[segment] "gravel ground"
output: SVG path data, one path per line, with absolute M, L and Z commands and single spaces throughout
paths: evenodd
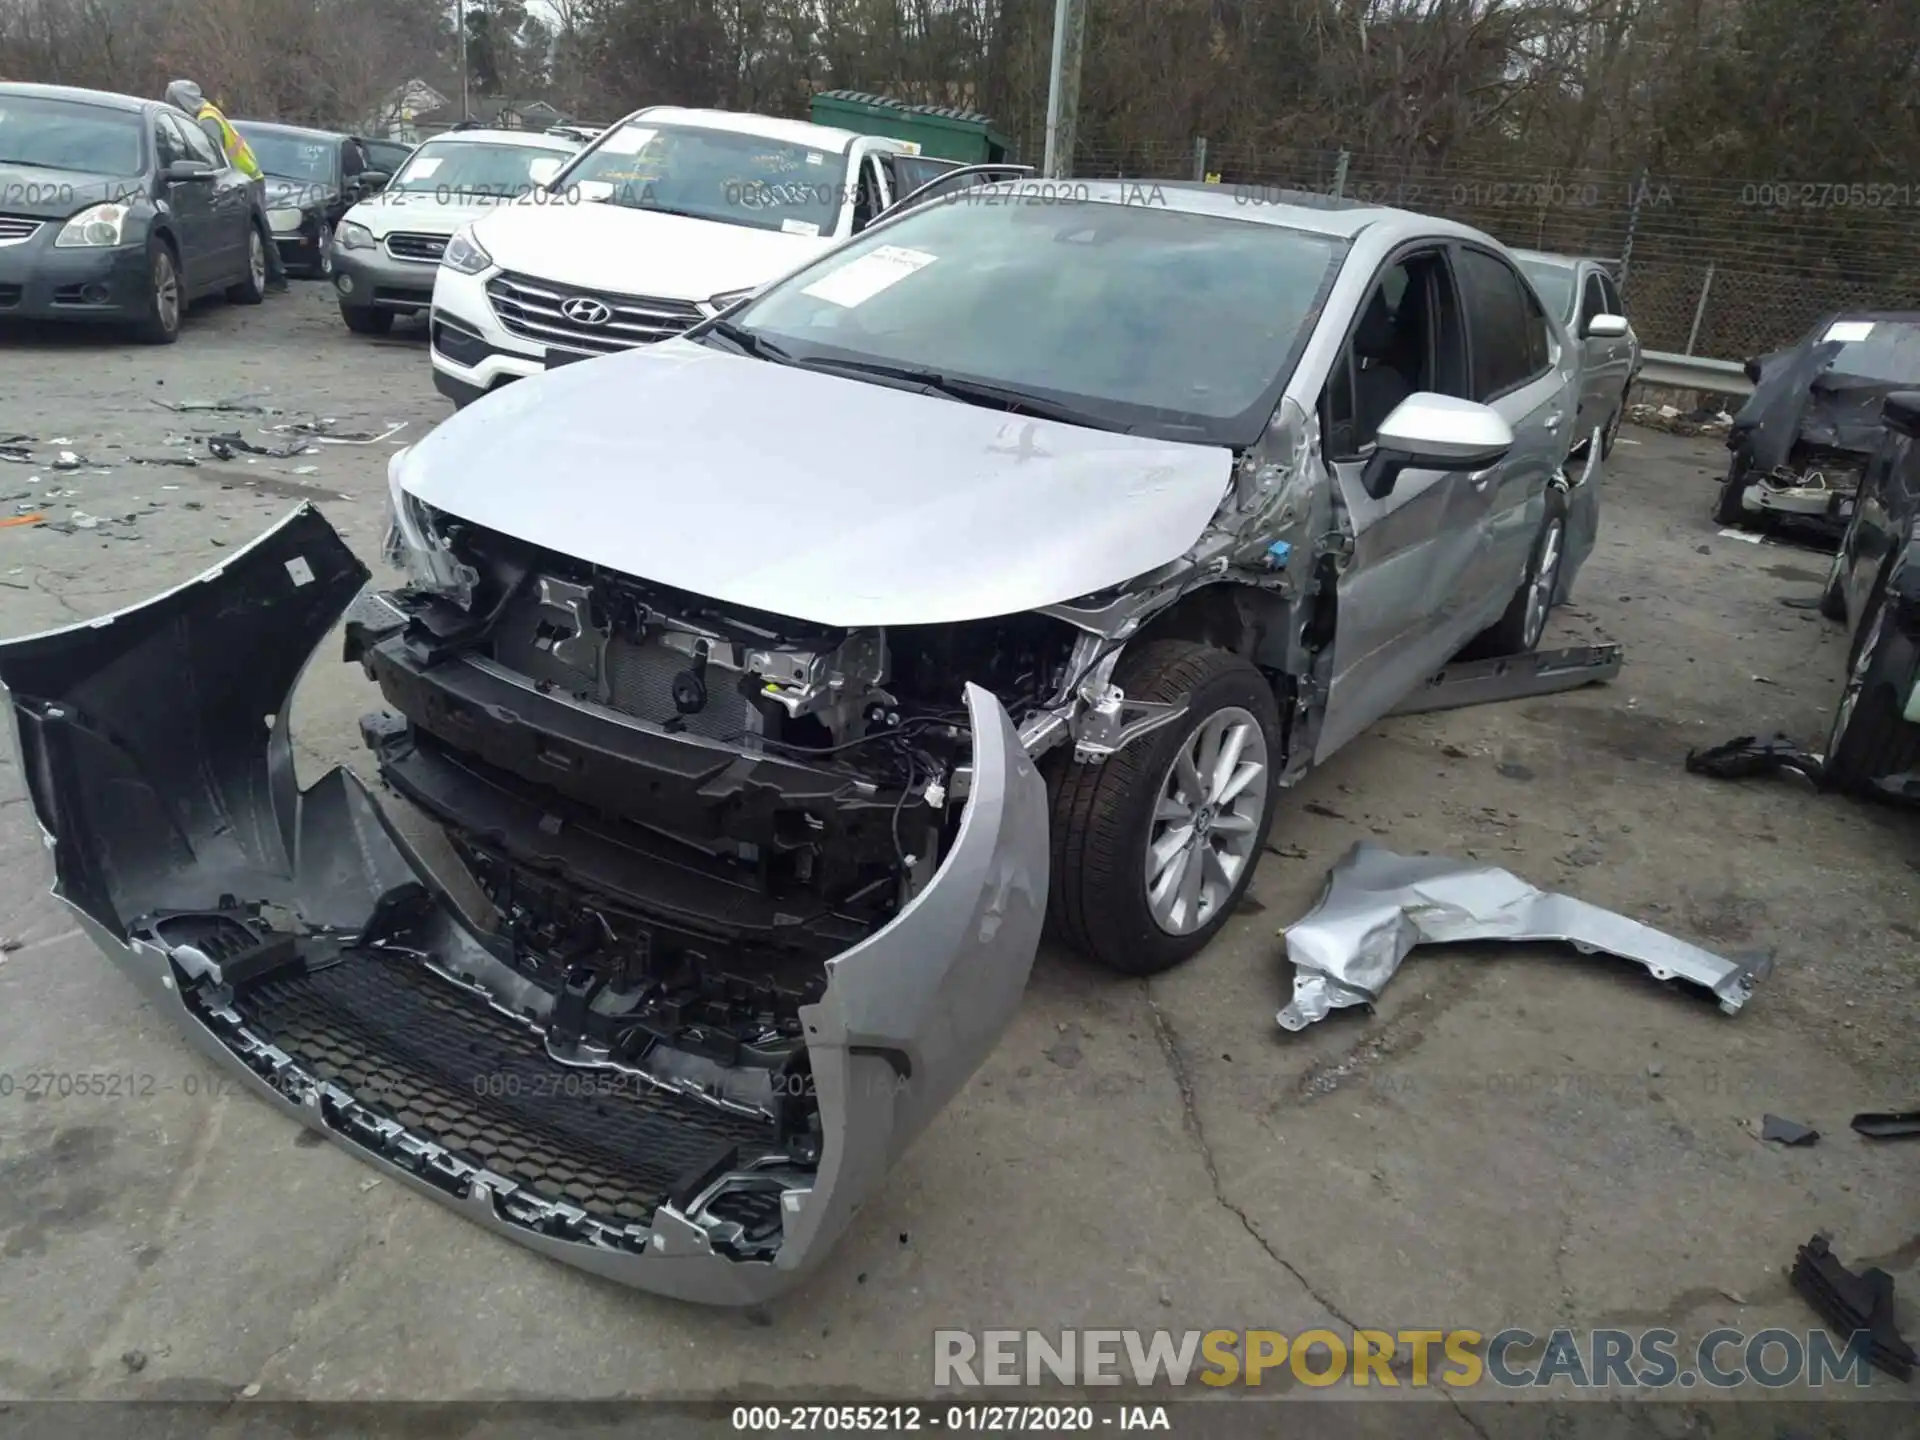
M 1721 785 L 1682 773 L 1687 748 L 1778 727 L 1818 747 L 1843 659 L 1837 630 L 1784 600 L 1814 596 L 1825 558 L 1802 549 L 1721 539 L 1706 515 L 1721 455 L 1711 443 L 1629 429 L 1610 469 L 1603 535 L 1555 638 L 1622 641 L 1629 660 L 1618 683 L 1558 697 L 1383 723 L 1287 798 L 1245 911 L 1201 959 L 1143 985 L 1043 952 L 1020 1017 L 978 1077 L 912 1150 L 815 1280 L 766 1312 L 711 1312 L 622 1291 L 540 1259 L 371 1174 L 242 1095 L 212 1094 L 206 1069 L 45 898 L 48 872 L 12 753 L 0 757 L 0 933 L 17 943 L 0 965 L 0 1173 L 0 1396 L 405 1398 L 799 1394 L 827 1384 L 895 1397 L 929 1392 L 935 1327 L 1188 1327 L 1668 1325 L 1682 1333 L 1810 1324 L 1780 1269 L 1817 1228 L 1852 1265 L 1870 1258 L 1920 1295 L 1920 1146 L 1862 1142 L 1845 1123 L 1855 1110 L 1911 1107 L 1920 1059 L 1914 1016 L 1920 841 L 1909 817 L 1775 780 Z M 317 285 L 257 309 L 205 307 L 168 350 L 75 334 L 6 335 L 0 425 L 91 461 L 74 471 L 0 463 L 0 517 L 33 507 L 57 524 L 0 529 L 0 632 L 16 634 L 95 617 L 181 582 L 309 498 L 371 562 L 383 523 L 385 457 L 444 417 L 417 328 L 376 343 L 348 335 Z M 1272 1019 L 1291 982 L 1277 931 L 1312 903 L 1328 865 L 1356 839 L 1483 858 L 1715 948 L 1775 950 L 1778 968 L 1739 1017 L 1656 986 L 1636 966 L 1539 947 L 1466 946 L 1412 959 L 1371 1016 L 1351 1011 L 1290 1037 Z M 362 433 L 406 425 L 390 442 L 178 468 L 134 465 L 190 431 L 245 430 L 315 415 Z M 361 758 L 353 722 L 375 693 L 324 650 L 300 688 L 294 715 L 303 779 Z M 156 1077 L 143 1098 L 24 1097 L 28 1075 L 103 1070 Z M 1814 1124 L 1819 1145 L 1787 1150 L 1756 1138 L 1764 1110 Z M 178 415 L 159 405 L 243 395 L 286 415 Z M 1469 1403 L 1432 1413 L 1442 1433 L 1480 1429 Z

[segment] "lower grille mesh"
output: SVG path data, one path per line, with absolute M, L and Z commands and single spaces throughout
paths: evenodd
M 650 640 L 638 644 L 618 635 L 607 642 L 606 661 L 611 708 L 656 723 L 665 723 L 678 715 L 672 688 L 675 676 L 695 667 L 692 657 Z M 707 704 L 702 710 L 684 716 L 685 731 L 705 738 L 729 741 L 738 738 L 748 730 L 749 702 L 737 687 L 738 678 L 733 672 L 715 667 L 706 670 Z
M 308 974 L 263 980 L 236 995 L 233 1007 L 253 1029 L 314 1073 L 343 1087 L 372 1109 L 551 1200 L 565 1201 L 614 1222 L 644 1222 L 675 1182 L 710 1162 L 722 1145 L 778 1149 L 772 1123 L 726 1112 L 689 1097 L 650 1089 L 634 1077 L 559 1067 L 545 1056 L 538 1036 L 412 962 L 369 951 L 349 951 L 340 963 Z

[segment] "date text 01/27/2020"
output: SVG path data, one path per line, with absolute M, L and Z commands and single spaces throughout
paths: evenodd
M 789 1405 L 735 1406 L 731 1414 L 734 1431 L 793 1433 L 880 1431 L 890 1433 L 927 1430 L 985 1434 L 1030 1433 L 1086 1433 L 1102 1430 L 1136 1431 L 1173 1429 L 1165 1406 L 1123 1405 L 1096 1408 L 1088 1405 L 969 1404 L 943 1406 L 914 1404 L 890 1405 Z

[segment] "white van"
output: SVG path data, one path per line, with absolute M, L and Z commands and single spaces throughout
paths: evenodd
M 797 121 L 714 110 L 650 106 L 609 128 L 546 185 L 457 232 L 441 257 L 432 295 L 432 360 L 436 388 L 461 406 L 503 383 L 558 365 L 674 336 L 862 229 L 898 200 L 960 164 L 919 155 L 913 143 Z

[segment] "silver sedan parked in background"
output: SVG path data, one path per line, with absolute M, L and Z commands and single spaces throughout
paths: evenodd
M 1602 430 L 1602 457 L 1610 454 L 1626 408 L 1626 397 L 1642 363 L 1642 350 L 1625 312 L 1624 301 L 1606 261 L 1522 250 L 1514 252 L 1523 270 L 1572 339 L 1572 355 L 1579 372 L 1580 397 L 1573 452 L 1583 454 L 1594 428 Z

